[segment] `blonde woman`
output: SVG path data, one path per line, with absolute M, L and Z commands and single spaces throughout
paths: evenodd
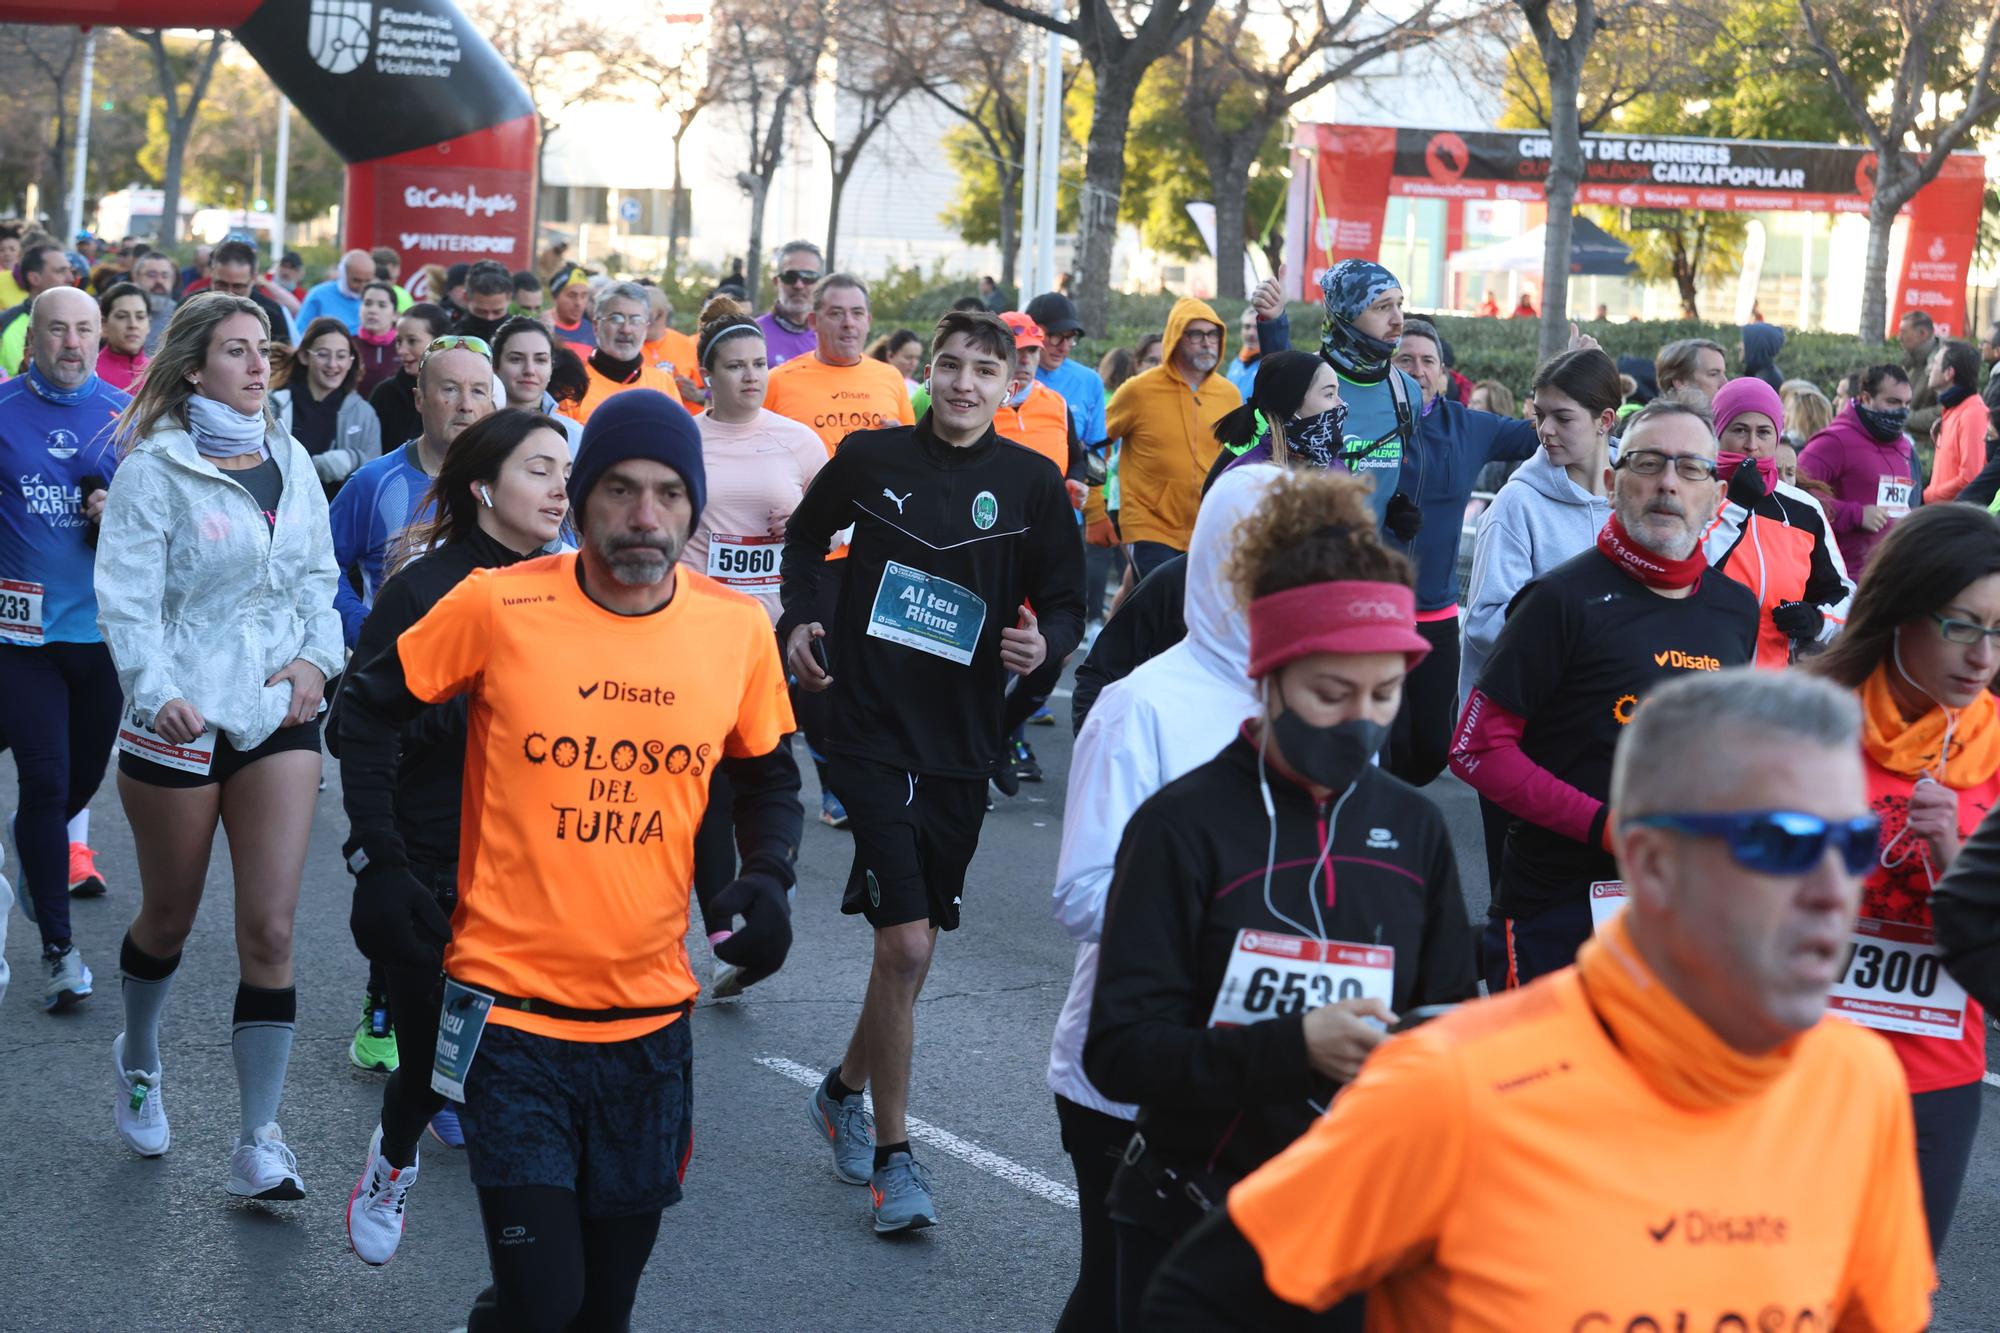
M 276 1122 L 296 1016 L 291 934 L 321 771 L 317 722 L 326 681 L 341 665 L 344 647 L 333 595 L 337 575 L 322 488 L 309 453 L 277 426 L 269 407 L 270 331 L 262 309 L 243 297 L 204 292 L 178 307 L 138 393 L 116 427 L 121 460 L 106 506 L 95 562 L 100 627 L 114 659 L 124 697 L 118 784 L 138 855 L 143 902 L 121 948 L 125 1029 L 113 1042 L 119 1136 L 143 1157 L 166 1153 L 170 1135 L 161 1095 L 160 1019 L 199 906 L 217 824 L 230 844 L 239 971 L 231 1042 L 241 1115 L 225 1188 L 233 1195 L 271 1200 L 303 1198 L 303 1180 Z
M 1795 451 L 1831 424 L 1834 413 L 1833 405 L 1811 381 L 1795 379 L 1786 381 L 1779 390 L 1784 418 L 1782 425 L 1782 439 L 1791 444 Z

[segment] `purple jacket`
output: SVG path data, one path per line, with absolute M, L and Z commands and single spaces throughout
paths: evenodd
M 1913 449 L 1906 436 L 1884 445 L 1863 427 L 1851 401 L 1826 428 L 1811 438 L 1799 455 L 1799 473 L 1829 485 L 1835 498 L 1823 501 L 1851 578 L 1858 579 L 1871 553 L 1889 528 L 1871 533 L 1862 525 L 1862 510 L 1869 505 L 1895 503 L 1894 489 L 1907 484 L 1906 506 L 1921 504 L 1922 481 L 1916 469 Z

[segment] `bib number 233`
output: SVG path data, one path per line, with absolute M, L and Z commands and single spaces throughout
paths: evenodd
M 1388 1005 L 1393 995 L 1394 951 L 1391 947 L 1316 940 L 1271 932 L 1240 930 L 1232 948 L 1228 965 L 1209 1018 L 1209 1027 L 1244 1026 L 1350 999 L 1374 998 Z

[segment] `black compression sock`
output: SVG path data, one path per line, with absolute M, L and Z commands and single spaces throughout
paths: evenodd
M 890 1155 L 897 1152 L 911 1154 L 911 1149 L 907 1140 L 895 1143 L 885 1144 L 878 1144 L 874 1150 L 874 1169 L 879 1170 L 887 1165 Z
M 835 1066 L 828 1074 L 822 1086 L 822 1090 L 828 1098 L 837 1102 L 858 1095 L 858 1090 L 849 1088 L 839 1080 L 840 1066 Z

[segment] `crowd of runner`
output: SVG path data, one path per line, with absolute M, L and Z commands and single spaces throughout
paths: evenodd
M 19 772 L 10 887 L 41 945 L 42 973 L 15 988 L 55 1014 L 86 1003 L 114 946 L 124 1024 L 110 1051 L 116 1133 L 141 1157 L 171 1149 L 162 1026 L 220 827 L 231 857 L 239 973 L 230 1038 L 240 1102 L 224 1189 L 258 1201 L 304 1200 L 314 1162 L 368 1145 L 344 1213 L 354 1255 L 388 1263 L 417 1199 L 423 1145 L 467 1152 L 492 1268 L 469 1329 L 621 1328 L 693 1152 L 692 1004 L 739 996 L 786 962 L 810 763 L 824 821 L 853 839 L 841 908 L 873 931 L 857 1024 L 800 1110 L 879 1234 L 941 1225 L 948 1211 L 908 1132 L 917 1005 L 940 937 L 980 911 L 971 869 L 986 812 L 1043 776 L 1027 734 L 1071 665 L 1074 743 L 1052 899 L 1077 952 L 1047 1071 L 1080 1202 L 1078 1270 L 1059 1329 L 1922 1329 L 1979 1121 L 1989 1005 L 2000 999 L 2000 646 L 2000 376 L 2000 331 L 1984 350 L 1906 318 L 1901 357 L 1857 368 L 1829 393 L 1776 373 L 1774 330 L 1752 325 L 1736 350 L 1692 340 L 1617 363 L 1583 334 L 1521 386 L 1468 382 L 1386 268 L 1348 259 L 1324 273 L 1317 350 L 1296 350 L 1278 285 L 1259 287 L 1236 328 L 1203 300 L 1178 300 L 1159 336 L 1080 365 L 1083 324 L 1067 296 L 967 296 L 926 334 L 874 332 L 868 285 L 801 240 L 778 250 L 770 310 L 725 281 L 685 333 L 663 288 L 558 263 L 518 274 L 490 262 L 403 276 L 394 251 L 350 251 L 320 283 L 231 239 L 184 272 L 158 252 L 0 235 L 0 735 Z M 298 1000 L 291 934 L 328 752 L 338 765 L 355 942 L 370 968 L 348 1057 L 385 1076 L 379 1123 L 299 1156 L 279 1126 Z M 78 939 L 69 900 L 102 893 L 87 815 L 113 753 L 141 880 L 122 939 Z M 1473 924 L 1446 820 L 1421 789 L 1449 771 L 1479 795 L 1492 908 Z M 697 908 L 715 963 L 699 977 L 683 941 Z

